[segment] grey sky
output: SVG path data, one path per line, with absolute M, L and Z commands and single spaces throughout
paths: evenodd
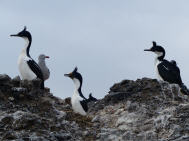
M 143 50 L 152 46 L 151 41 L 155 40 L 158 44 L 163 46 L 166 50 L 166 58 L 176 60 L 181 70 L 181 75 L 184 82 L 189 88 L 189 71 L 188 62 L 189 58 L 188 54 L 189 40 L 189 8 L 188 10 L 189 1 L 185 0 L 180 1 L 176 0 L 160 0 L 158 1 L 148 0 L 66 0 L 53 1 L 51 0 L 35 0 L 31 1 L 21 0 L 0 0 L 0 15 L 1 21 L 0 32 L 0 44 L 1 48 L 0 63 L 1 69 L 0 73 L 6 73 L 12 77 L 18 75 L 17 60 L 22 48 L 24 47 L 24 40 L 17 38 L 12 38 L 8 35 L 21 31 L 25 25 L 32 34 L 33 40 L 30 52 L 33 59 L 37 60 L 38 55 L 43 53 L 51 57 L 47 60 L 47 64 L 51 71 L 51 78 L 46 82 L 46 86 L 51 88 L 51 92 L 55 95 L 64 98 L 72 95 L 73 91 L 73 82 L 62 75 L 71 71 L 77 66 L 79 71 L 82 75 L 84 80 L 82 90 L 86 97 L 91 91 L 95 97 L 102 98 L 109 90 L 110 86 L 124 79 L 130 79 L 134 80 L 138 78 L 147 77 L 155 78 L 154 63 L 154 54 L 144 52 Z

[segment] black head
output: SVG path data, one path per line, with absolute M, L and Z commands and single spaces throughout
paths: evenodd
M 143 51 L 150 51 L 156 53 L 158 55 L 158 59 L 160 59 L 160 60 L 164 58 L 165 54 L 165 51 L 163 47 L 158 45 L 157 45 L 155 41 L 151 42 L 153 43 L 153 45 L 150 49 L 146 49 Z
M 157 45 L 155 41 L 151 42 L 153 43 L 153 45 L 150 49 L 146 49 L 143 51 L 147 51 L 158 52 L 165 52 L 164 48 L 158 45 Z
M 68 74 L 64 74 L 64 76 L 69 77 L 72 79 L 78 79 L 82 85 L 82 78 L 81 74 L 76 71 L 78 70 L 77 67 L 75 67 L 75 68 L 72 72 Z
M 31 42 L 31 37 L 32 39 L 30 32 L 29 33 L 26 29 L 26 25 L 23 30 L 20 32 L 16 34 L 10 35 L 12 37 L 17 37 L 28 38 Z

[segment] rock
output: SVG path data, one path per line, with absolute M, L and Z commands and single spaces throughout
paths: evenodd
M 8 75 L 4 74 L 0 74 L 0 84 L 4 84 L 10 82 L 11 80 L 11 79 Z
M 8 92 L 8 93 L 11 91 L 9 91 L 12 86 L 11 79 L 8 75 L 4 74 L 0 74 L 0 91 L 5 93 Z
M 14 98 L 12 97 L 7 98 L 11 101 L 14 101 Z
M 68 140 L 72 141 L 76 140 L 80 141 L 108 141 L 112 140 L 117 141 L 164 141 L 168 140 L 183 141 L 189 141 L 189 101 L 188 96 L 180 94 L 178 85 L 171 85 L 166 82 L 158 81 L 154 79 L 144 78 L 135 81 L 129 80 L 123 80 L 122 82 L 114 84 L 110 89 L 109 93 L 102 99 L 89 103 L 89 110 L 87 116 L 82 116 L 73 112 L 71 105 L 71 98 L 61 99 L 54 96 L 50 92 L 50 90 L 40 90 L 40 80 L 27 81 L 21 80 L 17 77 L 12 79 L 6 75 L 0 75 L 0 140 L 9 140 L 22 141 L 27 140 L 46 141 L 50 140 L 57 141 Z
M 21 80 L 20 83 L 20 87 L 26 88 L 28 91 L 31 91 L 32 86 L 33 86 L 31 81 L 25 80 Z
M 99 122 L 102 128 L 98 134 L 99 140 L 127 140 L 132 141 L 134 140 L 139 141 L 176 140 L 187 140 L 189 136 L 188 128 L 189 114 L 188 103 L 189 101 L 188 96 L 183 96 L 179 91 L 178 85 L 171 85 L 166 82 L 160 82 L 154 79 L 143 78 L 135 81 L 129 80 L 125 80 L 112 86 L 108 95 L 107 95 L 90 108 L 89 111 L 90 115 L 94 117 L 92 122 Z
M 14 132 L 9 131 L 5 133 L 4 133 L 2 137 L 2 140 L 12 140 L 17 139 L 17 137 Z
M 41 81 L 36 79 L 32 81 L 20 80 L 18 76 L 11 80 L 7 75 L 0 75 L 0 86 L 1 84 L 0 93 L 0 140 L 14 140 L 18 141 L 31 140 L 51 140 L 55 141 L 68 140 L 83 140 L 86 135 L 88 139 L 95 139 L 96 134 L 91 127 L 93 127 L 91 120 L 92 119 L 88 117 L 84 117 L 74 113 L 71 108 L 70 100 L 63 100 L 59 98 L 55 97 L 47 90 L 44 91 L 39 89 Z M 85 132 L 87 134 L 81 134 Z
M 33 80 L 32 79 L 32 84 L 34 89 L 40 89 L 40 86 L 42 81 L 38 78 L 37 78 Z
M 71 97 L 69 97 L 65 99 L 65 103 L 66 103 L 70 105 L 71 105 Z
M 19 87 L 20 85 L 20 80 L 21 80 L 19 76 L 14 77 L 12 80 L 12 84 L 13 82 L 14 87 Z
M 69 140 L 73 137 L 71 137 L 72 135 L 68 133 L 63 133 L 61 134 L 56 134 L 55 136 L 58 141 Z

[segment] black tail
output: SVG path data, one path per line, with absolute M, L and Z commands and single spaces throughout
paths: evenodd
M 89 102 L 93 101 L 94 102 L 98 101 L 95 97 L 94 98 L 90 92 L 89 96 L 88 101 Z
M 189 91 L 187 87 L 182 83 L 180 86 L 180 92 L 184 94 L 185 95 L 189 95 Z

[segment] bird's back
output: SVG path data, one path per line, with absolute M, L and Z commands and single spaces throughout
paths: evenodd
M 166 60 L 164 60 L 160 63 L 159 63 L 157 67 L 158 67 L 158 69 L 160 76 L 164 79 L 162 80 L 166 81 L 170 83 L 173 83 L 181 85 L 182 83 L 181 77 L 180 75 L 180 71 L 178 67 L 174 64 Z

